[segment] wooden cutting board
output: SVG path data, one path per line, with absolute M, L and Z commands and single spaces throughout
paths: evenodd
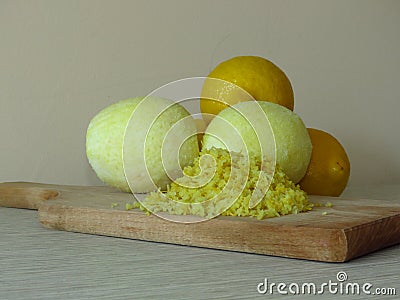
M 400 198 L 390 201 L 363 199 L 349 199 L 311 196 L 311 201 L 321 203 L 322 207 L 316 207 L 310 212 L 267 219 L 260 221 L 252 218 L 236 217 L 219 217 L 203 222 L 188 224 L 176 223 L 153 215 L 149 216 L 139 210 L 125 210 L 125 203 L 133 203 L 133 195 L 105 187 L 69 186 L 20 182 L 0 184 L 0 206 L 20 208 L 38 209 L 39 220 L 46 228 L 101 235 L 176 244 L 287 257 L 330 262 L 344 262 L 400 242 Z M 334 205 L 330 208 L 323 205 L 329 201 Z

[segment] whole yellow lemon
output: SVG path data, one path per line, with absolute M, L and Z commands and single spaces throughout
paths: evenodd
M 346 186 L 350 175 L 350 162 L 348 157 L 344 148 L 336 138 L 330 134 L 321 130 L 311 128 L 307 128 L 313 147 L 310 162 L 306 174 L 299 183 L 300 187 L 309 194 L 327 196 L 338 196 L 342 193 Z
M 204 83 L 201 94 L 200 105 L 201 112 L 207 115 L 208 122 L 212 119 L 213 115 L 217 115 L 223 109 L 238 102 L 253 100 L 266 101 L 282 105 L 291 110 L 294 110 L 294 95 L 291 83 L 286 75 L 280 68 L 270 61 L 264 58 L 256 56 L 237 56 L 221 63 L 215 67 L 207 77 Z

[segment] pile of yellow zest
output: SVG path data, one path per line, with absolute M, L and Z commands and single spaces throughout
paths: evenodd
M 219 215 L 253 217 L 260 219 L 304 212 L 311 210 L 313 205 L 308 199 L 307 194 L 303 191 L 289 179 L 279 166 L 275 166 L 269 161 L 246 156 L 242 154 L 221 149 L 204 149 L 191 165 L 184 169 L 184 175 L 170 184 L 165 192 L 158 191 L 150 193 L 142 203 L 134 205 L 147 212 L 164 212 L 181 215 L 194 215 L 209 218 Z

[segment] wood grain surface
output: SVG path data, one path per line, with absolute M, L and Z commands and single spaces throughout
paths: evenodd
M 203 222 L 188 224 L 172 222 L 153 215 L 149 216 L 138 210 L 125 211 L 125 204 L 133 201 L 133 195 L 121 192 L 105 187 L 91 187 L 52 185 L 20 182 L 0 184 L 0 206 L 34 209 L 39 209 L 39 220 L 44 226 L 62 230 L 142 240 L 236 251 L 332 262 L 344 262 L 400 242 L 400 202 L 364 199 L 352 199 L 317 197 L 311 197 L 311 201 L 317 201 L 323 204 L 329 201 L 334 205 L 330 208 L 321 205 L 310 212 L 259 221 L 251 218 L 235 217 L 219 217 Z M 118 205 L 112 208 L 113 203 Z

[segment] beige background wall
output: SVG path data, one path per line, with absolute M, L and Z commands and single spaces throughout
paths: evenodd
M 323 129 L 335 135 L 347 149 L 352 165 L 350 184 L 400 183 L 400 155 L 399 122 L 400 100 L 398 93 L 400 82 L 400 1 L 243 1 L 30 1 L 0 0 L 0 181 L 21 180 L 68 184 L 100 184 L 87 162 L 85 154 L 85 132 L 89 121 L 100 109 L 120 99 L 147 94 L 156 88 L 171 81 L 192 76 L 206 76 L 217 63 L 237 55 L 260 55 L 268 58 L 284 69 L 291 81 L 295 92 L 295 110 L 303 119 L 307 126 Z

